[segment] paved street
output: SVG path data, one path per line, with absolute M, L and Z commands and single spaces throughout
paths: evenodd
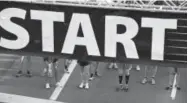
M 141 71 L 132 70 L 131 73 L 129 88 L 130 88 L 128 92 L 117 92 L 115 89 L 117 85 L 117 70 L 107 70 L 108 63 L 99 63 L 99 70 L 102 77 L 94 79 L 91 83 L 91 88 L 88 90 L 82 90 L 77 88 L 80 82 L 80 67 L 76 66 L 64 88 L 63 88 L 61 92 L 58 96 L 57 101 L 71 103 L 186 103 L 186 96 L 187 98 L 186 91 L 187 93 L 186 84 L 187 80 L 186 78 L 187 72 L 185 68 L 180 69 L 181 76 L 180 81 L 181 90 L 177 92 L 176 99 L 172 101 L 170 97 L 170 92 L 163 89 L 168 85 L 168 71 L 165 67 L 160 67 L 157 73 L 156 78 L 156 85 L 152 85 L 148 84 L 144 85 L 140 84 L 140 82 L 144 74 L 144 67 L 145 66 L 141 65 Z M 4 59 L 4 61 L 0 59 L 0 93 L 13 94 L 43 99 L 49 99 L 56 87 L 55 86 L 48 90 L 44 88 L 44 79 L 41 75 L 42 69 L 44 65 L 41 57 L 32 57 L 32 65 L 31 69 L 34 77 L 30 78 L 24 77 L 16 78 L 15 75 L 17 71 L 20 67 L 19 62 L 19 56 L 11 56 L 8 61 Z M 64 74 L 63 70 L 64 66 L 64 61 L 63 58 L 60 62 L 58 73 L 59 73 L 59 80 L 62 76 Z M 3 60 L 3 55 L 0 55 L 0 56 Z M 1 99 L 0 102 L 4 102 Z M 4 57 L 7 58 L 9 57 Z

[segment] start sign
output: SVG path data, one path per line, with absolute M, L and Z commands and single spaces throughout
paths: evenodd
M 5 52 L 11 51 L 12 53 L 16 53 L 20 52 L 24 54 L 29 54 L 59 56 L 63 57 L 69 56 L 70 58 L 83 59 L 104 61 L 109 60 L 107 61 L 114 60 L 119 61 L 136 60 L 159 61 L 165 62 L 165 56 L 166 50 L 165 46 L 166 38 L 168 32 L 177 31 L 179 22 L 177 17 L 185 18 L 187 14 L 167 13 L 157 12 L 125 10 L 102 9 L 96 8 L 77 7 L 39 4 L 19 3 L 14 2 L 10 2 L 0 1 L 0 50 Z

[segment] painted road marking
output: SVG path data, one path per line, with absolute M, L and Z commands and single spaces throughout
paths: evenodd
M 19 57 L 21 56 L 9 54 L 1 54 L 0 52 L 0 56 L 4 56 L 11 57 Z
M 12 94 L 0 93 L 0 102 L 7 103 L 64 103 L 66 102 L 61 102 L 49 100 L 42 99 L 30 97 L 18 95 Z
M 16 60 L 13 58 L 2 58 L 1 57 L 0 62 L 8 62 L 15 61 L 19 61 L 19 59 L 16 59 Z
M 57 100 L 57 99 L 61 92 L 64 88 L 64 87 L 68 80 L 75 68 L 77 64 L 77 60 L 73 60 L 71 64 L 69 65 L 68 69 L 70 73 L 65 73 L 62 77 L 60 81 L 60 86 L 57 86 L 52 94 L 50 98 L 50 100 Z
M 175 99 L 177 90 L 176 84 L 177 74 L 175 74 L 175 75 L 172 88 L 171 95 L 170 96 L 172 99 L 173 101 Z

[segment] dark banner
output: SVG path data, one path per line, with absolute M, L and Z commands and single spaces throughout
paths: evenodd
M 0 52 L 28 55 L 47 56 L 53 56 L 77 59 L 82 59 L 102 61 L 113 61 L 131 63 L 151 63 L 168 64 L 166 63 L 175 64 L 186 64 L 187 58 L 187 14 L 181 13 L 157 12 L 144 11 L 111 9 L 95 8 L 82 7 L 58 5 L 37 4 L 13 2 L 4 1 L 0 1 Z

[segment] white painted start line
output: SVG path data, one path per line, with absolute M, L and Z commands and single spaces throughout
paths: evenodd
M 77 64 L 77 60 L 73 60 L 69 66 L 68 68 L 69 72 L 70 73 L 65 73 L 62 77 L 60 81 L 60 86 L 57 86 L 49 99 L 50 100 L 46 99 L 42 99 L 30 97 L 18 95 L 12 94 L 0 93 L 0 103 L 2 102 L 5 103 L 67 103 L 65 102 L 60 102 L 56 101 L 61 92 L 64 88 L 64 87 L 66 84 L 68 80 L 75 68 Z
M 64 88 L 68 80 L 75 68 L 77 64 L 77 60 L 73 60 L 69 66 L 68 68 L 69 72 L 70 73 L 65 73 L 62 77 L 60 81 L 60 86 L 57 86 L 52 94 L 50 98 L 50 100 L 57 100 L 57 99 L 61 92 Z
M 13 94 L 0 93 L 0 102 L 7 103 L 63 103 L 65 102 L 61 102 L 49 100 L 35 98 L 24 96 L 17 95 Z
M 177 73 L 174 78 L 172 89 L 170 97 L 173 99 L 171 100 L 174 100 L 176 96 L 177 88 L 176 89 L 176 84 L 177 80 L 176 82 L 177 77 Z

